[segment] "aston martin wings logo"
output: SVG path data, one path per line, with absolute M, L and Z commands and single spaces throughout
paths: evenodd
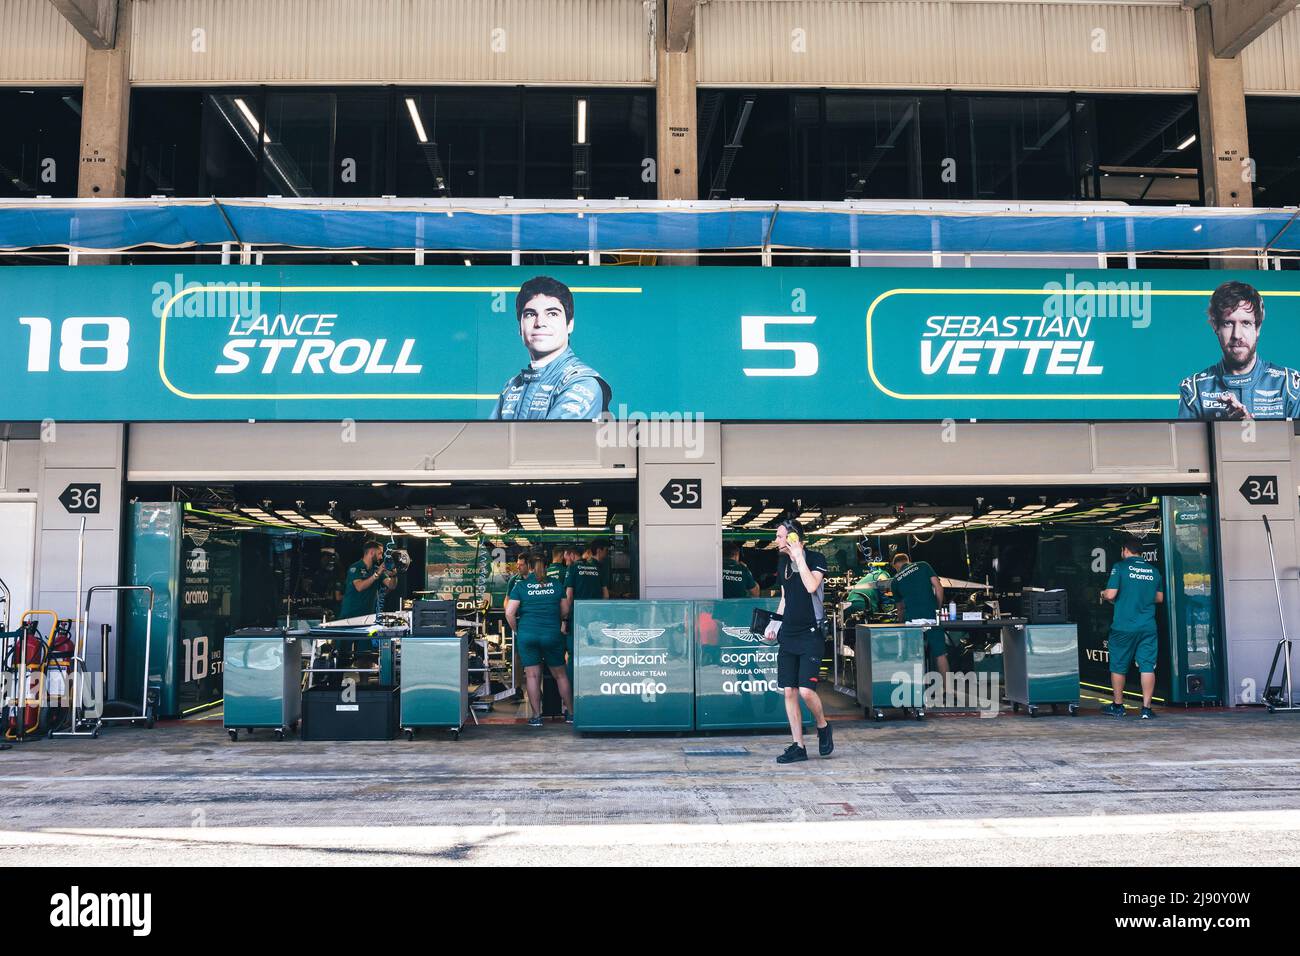
M 640 645 L 660 636 L 665 633 L 666 628 L 642 628 L 622 627 L 620 628 L 601 628 L 602 632 L 605 636 L 624 644 L 631 645 Z
M 746 627 L 728 626 L 723 625 L 720 629 L 728 636 L 749 643 L 759 642 L 759 638 Z

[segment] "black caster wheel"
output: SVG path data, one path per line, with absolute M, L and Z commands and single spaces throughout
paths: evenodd
M 460 731 L 455 729 L 452 733 L 453 740 L 458 742 L 460 739 Z
M 231 729 L 227 731 L 230 741 L 235 742 L 238 740 L 238 730 L 235 729 Z
M 872 719 L 876 722 L 884 722 L 885 718 L 885 714 L 881 711 L 877 711 L 872 715 Z
M 1012 702 L 1012 707 L 1013 713 L 1019 713 L 1021 705 L 1017 702 Z
M 925 709 L 917 709 L 913 716 L 915 720 L 920 721 L 924 719 L 926 715 Z
M 1028 715 L 1032 718 L 1036 718 L 1038 715 L 1038 707 L 1030 705 L 1026 708 Z
M 405 739 L 408 741 L 413 741 L 414 737 L 414 731 L 409 729 L 404 732 Z
M 277 741 L 283 741 L 285 736 L 284 729 L 276 728 L 273 733 L 274 739 Z
M 1270 704 L 1266 706 L 1267 713 L 1271 714 L 1275 713 L 1274 705 Z
M 100 735 L 100 731 L 97 727 L 96 729 L 92 731 L 92 739 L 98 739 Z
M 1069 704 L 1068 707 L 1068 712 L 1071 717 L 1077 716 L 1079 708 L 1077 704 Z

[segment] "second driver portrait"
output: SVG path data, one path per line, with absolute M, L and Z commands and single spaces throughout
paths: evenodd
M 490 416 L 494 420 L 595 420 L 608 410 L 612 389 L 596 371 L 581 361 L 571 348 L 570 341 L 574 325 L 574 305 L 572 293 L 564 283 L 546 276 L 538 276 L 523 283 L 516 297 L 516 312 L 519 335 L 528 352 L 530 363 L 506 383 Z
M 1220 285 L 1212 295 L 1208 309 L 1209 323 L 1217 338 L 1222 353 L 1220 362 L 1183 380 L 1180 387 L 1179 418 L 1206 420 L 1293 419 L 1300 416 L 1300 371 L 1264 361 L 1257 353 L 1265 316 L 1265 307 L 1260 293 L 1251 285 L 1238 281 L 1229 281 Z

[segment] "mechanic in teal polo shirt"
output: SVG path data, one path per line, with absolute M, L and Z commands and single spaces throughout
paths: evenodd
M 724 599 L 755 597 L 759 595 L 759 587 L 747 565 L 740 560 L 741 548 L 739 542 L 728 542 L 724 549 L 724 559 L 722 568 L 723 594 Z
M 382 559 L 383 547 L 378 541 L 370 540 L 364 544 L 361 559 L 348 567 L 345 578 L 340 613 L 340 619 L 373 616 L 376 612 L 377 585 L 391 592 L 396 586 L 396 572 L 384 569 Z
M 568 570 L 571 562 L 569 556 L 573 546 L 568 545 L 554 546 L 552 560 L 546 567 L 546 575 L 555 579 L 560 583 L 562 593 L 567 583 Z
M 1122 545 L 1122 558 L 1112 568 L 1106 589 L 1101 593 L 1104 599 L 1115 605 L 1108 643 L 1113 702 L 1102 709 L 1103 713 L 1118 718 L 1126 716 L 1123 700 L 1127 672 L 1135 661 L 1140 675 L 1143 702 L 1139 717 L 1150 720 L 1155 716 L 1151 708 L 1155 684 L 1155 668 L 1158 650 L 1154 605 L 1164 603 L 1163 582 L 1160 572 L 1142 557 L 1141 541 L 1132 536 L 1125 536 Z
M 566 645 L 561 626 L 562 620 L 568 616 L 569 605 L 562 582 L 547 575 L 546 560 L 539 556 L 534 559 L 531 576 L 516 582 L 506 602 L 505 616 L 515 636 L 516 650 L 525 669 L 528 702 L 530 707 L 529 727 L 543 727 L 541 691 L 543 664 L 550 669 L 563 702 L 566 722 L 572 723 L 572 687 L 565 665 Z
M 579 557 L 570 553 L 566 555 L 566 560 L 573 558 L 569 565 L 565 582 L 565 592 L 570 613 L 575 601 L 609 599 L 609 579 L 606 561 L 609 550 L 609 542 L 603 538 L 592 539 L 586 551 Z M 568 673 L 572 681 L 574 666 L 574 633 L 572 618 L 565 621 L 564 633 L 568 658 Z
M 609 595 L 608 580 L 605 562 L 609 547 L 608 541 L 602 538 L 597 538 L 592 541 L 588 552 L 568 566 L 566 581 L 566 595 L 569 601 L 580 600 L 607 599 Z
M 397 579 L 395 571 L 385 569 L 383 562 L 383 544 L 374 540 L 369 540 L 363 545 L 362 558 L 348 567 L 344 580 L 339 619 L 358 618 L 376 619 L 377 599 L 380 589 L 387 593 L 396 589 Z M 358 651 L 370 650 L 376 646 L 376 642 L 337 640 L 334 646 L 334 668 L 350 668 L 354 665 Z
M 516 556 L 514 569 L 508 578 L 504 589 L 503 604 L 508 600 L 515 584 L 524 579 L 530 574 L 533 561 L 533 555 L 525 550 Z
M 923 619 L 935 622 L 938 607 L 943 603 L 943 589 L 938 577 L 927 561 L 912 562 L 908 555 L 900 552 L 893 559 L 894 575 L 891 589 L 900 611 L 899 622 Z M 946 675 L 949 669 L 945 632 L 937 624 L 925 630 L 925 641 L 932 662 L 938 672 Z

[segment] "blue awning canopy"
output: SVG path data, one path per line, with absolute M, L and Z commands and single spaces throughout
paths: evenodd
M 453 200 L 177 199 L 87 200 L 0 200 L 0 250 L 54 248 L 93 252 L 119 252 L 143 248 L 189 249 L 231 243 L 249 246 L 344 250 L 412 250 L 474 252 L 609 252 L 792 250 L 903 253 L 1083 255 L 1246 251 L 1282 254 L 1300 252 L 1300 210 L 1290 209 L 1128 207 L 1122 204 L 943 202 L 782 203 L 735 201 Z

